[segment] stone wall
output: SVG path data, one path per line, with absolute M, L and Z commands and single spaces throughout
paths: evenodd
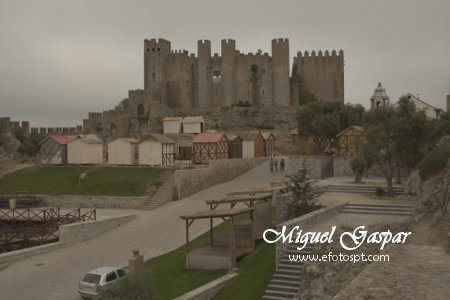
M 268 158 L 257 158 L 255 159 L 238 159 L 216 160 L 209 161 L 209 165 L 207 168 L 184 170 L 179 170 L 175 171 L 175 180 L 176 198 L 181 199 L 188 196 L 217 184 L 225 182 L 235 178 L 248 171 L 264 161 Z
M 288 167 L 287 169 L 289 174 L 293 174 L 299 170 L 302 166 L 304 160 L 306 159 L 307 163 L 311 169 L 311 177 L 314 179 L 323 179 L 329 177 L 333 177 L 334 174 L 333 169 L 333 156 L 295 156 L 293 157 L 289 157 L 288 163 Z
M 276 225 L 276 230 L 280 233 L 284 225 L 286 227 L 286 232 L 288 232 L 297 226 L 304 230 L 312 227 L 325 219 L 329 218 L 337 213 L 346 206 L 347 202 L 341 203 L 331 206 L 320 209 L 299 217 L 287 221 Z M 277 241 L 276 246 L 276 261 L 277 267 L 279 262 L 287 248 L 288 243 L 282 243 L 281 241 Z
M 80 241 L 95 237 L 104 233 L 116 227 L 118 227 L 136 218 L 136 215 L 132 214 L 134 215 L 130 215 L 99 220 L 84 222 L 77 223 L 64 225 L 59 226 L 59 242 L 69 242 Z
M 208 300 L 214 297 L 220 290 L 222 288 L 231 281 L 234 277 L 238 276 L 238 273 L 229 273 L 198 288 L 181 296 L 176 298 L 175 300 Z
M 148 198 L 147 197 L 107 196 L 85 196 L 63 195 L 54 196 L 50 195 L 39 195 L 37 199 L 41 199 L 41 205 L 45 206 L 56 207 L 86 208 L 105 208 L 128 209 L 138 209 L 142 207 L 144 203 Z
M 334 176 L 346 176 L 344 177 L 351 176 L 349 177 L 354 176 L 354 172 L 350 169 L 350 164 L 352 157 L 334 157 L 333 160 Z

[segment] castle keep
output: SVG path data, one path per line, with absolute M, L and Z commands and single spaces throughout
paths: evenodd
M 130 108 L 135 116 L 144 115 L 151 107 L 153 102 L 169 108 L 180 109 L 195 109 L 208 110 L 245 103 L 250 106 L 267 108 L 296 106 L 298 102 L 299 90 L 314 94 L 319 100 L 344 102 L 344 63 L 342 50 L 337 53 L 333 50 L 330 55 L 329 50 L 324 53 L 312 51 L 311 55 L 306 51 L 303 56 L 300 52 L 293 58 L 292 78 L 289 73 L 290 66 L 289 39 L 278 38 L 272 40 L 272 55 L 262 52 L 243 54 L 236 49 L 236 42 L 231 39 L 225 39 L 221 41 L 221 55 L 211 53 L 211 42 L 207 40 L 199 40 L 197 44 L 197 56 L 181 50 L 172 50 L 170 41 L 163 39 L 144 40 L 144 90 L 129 91 Z

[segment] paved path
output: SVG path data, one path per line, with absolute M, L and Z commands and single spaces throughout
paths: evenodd
M 119 228 L 113 230 L 99 237 L 59 249 L 20 261 L 9 266 L 0 272 L 0 299 L 19 300 L 30 299 L 36 300 L 43 299 L 79 299 L 77 291 L 79 278 L 87 271 L 100 266 L 118 266 L 126 264 L 133 248 L 139 248 L 146 259 L 165 253 L 180 246 L 185 243 L 185 224 L 178 216 L 188 213 L 208 209 L 204 201 L 225 196 L 226 192 L 269 185 L 271 181 L 278 179 L 283 176 L 279 173 L 269 173 L 268 163 L 266 162 L 241 176 L 229 182 L 217 185 L 201 192 L 176 202 L 172 202 L 152 211 L 128 211 L 138 215 L 137 219 Z M 198 220 L 191 226 L 190 233 L 192 239 L 209 229 L 209 221 Z

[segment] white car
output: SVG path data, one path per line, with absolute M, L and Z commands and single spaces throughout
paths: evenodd
M 100 294 L 105 292 L 109 290 L 121 279 L 126 275 L 126 271 L 124 269 L 112 267 L 101 267 L 90 271 L 86 273 L 79 283 L 78 291 L 80 295 L 83 299 L 91 299 Z

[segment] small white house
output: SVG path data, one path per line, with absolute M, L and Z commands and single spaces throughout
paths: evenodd
M 81 136 L 76 139 L 71 141 L 67 143 L 67 164 L 103 164 L 103 142 L 95 135 L 84 135 L 86 136 Z
M 108 164 L 115 165 L 131 165 L 135 164 L 136 160 L 137 150 L 137 146 L 138 140 L 131 138 L 118 138 L 108 143 Z
M 183 133 L 189 133 L 193 134 L 204 133 L 205 131 L 205 122 L 203 117 L 201 116 L 195 116 L 191 117 L 185 117 L 182 122 L 183 122 Z
M 163 133 L 166 134 L 177 134 L 182 133 L 182 117 L 167 117 L 162 120 L 163 122 Z
M 161 166 L 173 164 L 174 156 L 174 141 L 168 137 L 162 134 L 150 134 L 149 136 L 141 140 L 138 145 L 139 157 L 138 161 L 139 165 L 157 165 Z
M 77 138 L 76 136 L 52 135 L 48 136 L 39 143 L 40 149 L 41 164 L 48 165 L 62 165 L 67 164 L 67 143 Z
M 259 131 L 246 131 L 241 134 L 240 137 L 242 140 L 242 158 L 250 158 L 263 157 L 265 152 L 264 145 L 264 139 L 262 135 Z

